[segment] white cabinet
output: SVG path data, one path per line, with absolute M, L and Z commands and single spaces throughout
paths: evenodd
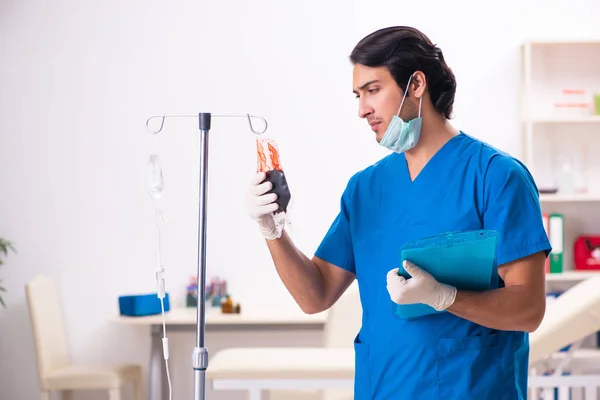
M 564 220 L 563 271 L 574 270 L 573 246 L 577 237 L 584 234 L 600 236 L 600 116 L 597 111 L 596 96 L 600 96 L 600 38 L 595 41 L 531 41 L 523 44 L 521 61 L 522 79 L 520 90 L 521 120 L 523 153 L 521 159 L 531 172 L 541 193 L 540 200 L 543 211 L 548 214 L 557 213 L 563 214 Z

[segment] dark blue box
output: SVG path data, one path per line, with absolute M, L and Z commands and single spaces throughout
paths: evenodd
M 119 296 L 119 304 L 120 314 L 126 316 L 143 316 L 161 314 L 162 311 L 160 299 L 158 298 L 156 293 L 152 293 L 148 294 L 128 295 Z M 170 310 L 169 294 L 167 292 L 163 300 L 164 304 L 164 311 L 166 312 Z

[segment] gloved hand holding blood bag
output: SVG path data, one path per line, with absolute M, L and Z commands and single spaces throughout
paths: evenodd
M 267 193 L 274 193 L 278 196 L 276 202 L 280 207 L 273 213 L 276 214 L 287 211 L 287 207 L 290 201 L 291 196 L 284 172 L 282 168 L 277 144 L 273 139 L 263 138 L 256 139 L 257 149 L 257 166 L 258 172 L 266 172 L 266 181 L 272 182 L 273 188 Z

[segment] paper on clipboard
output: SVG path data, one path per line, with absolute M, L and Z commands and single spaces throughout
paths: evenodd
M 399 275 L 410 278 L 409 274 L 402 267 L 404 261 L 408 260 L 433 276 L 439 282 L 451 285 L 460 290 L 482 291 L 491 289 L 497 280 L 496 251 L 498 232 L 491 230 L 476 230 L 470 231 L 447 233 L 406 243 L 400 250 L 400 266 L 398 270 Z M 427 305 L 423 304 L 398 305 L 394 304 L 394 312 L 397 317 L 404 319 L 414 318 L 439 312 Z

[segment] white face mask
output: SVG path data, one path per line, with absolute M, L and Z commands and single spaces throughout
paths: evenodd
M 392 120 L 388 126 L 380 144 L 390 150 L 398 153 L 402 153 L 415 147 L 420 137 L 422 123 L 421 112 L 422 96 L 419 100 L 419 106 L 418 117 L 415 118 L 407 122 L 403 121 L 399 116 L 403 104 L 409 89 L 409 86 L 413 75 L 411 75 L 408 82 L 400 107 L 397 114 L 393 116 Z

